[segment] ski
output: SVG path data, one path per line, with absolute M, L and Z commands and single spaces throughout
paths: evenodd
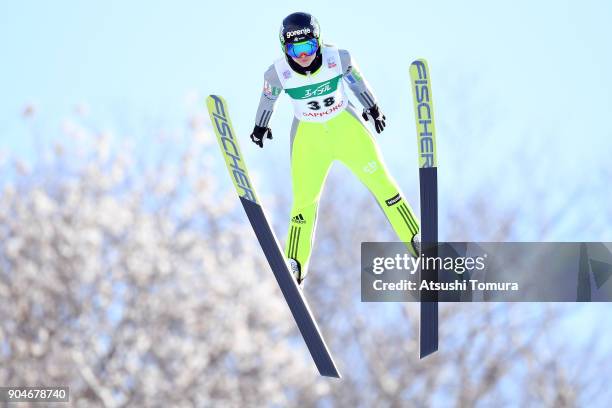
M 306 300 L 287 266 L 284 255 L 274 233 L 271 228 L 261 205 L 256 196 L 254 188 L 250 180 L 229 115 L 226 101 L 221 96 L 211 95 L 207 99 L 207 106 L 213 127 L 227 166 L 231 178 L 238 193 L 240 200 L 277 282 L 320 374 L 324 376 L 340 378 L 340 375 Z
M 419 59 L 412 62 L 410 69 L 417 134 L 419 170 L 421 221 L 422 256 L 431 257 L 437 256 L 438 231 L 437 165 L 436 142 L 431 84 L 428 66 L 424 59 Z M 420 358 L 424 358 L 438 350 L 438 295 L 436 291 L 422 291 L 420 301 Z M 420 280 L 438 281 L 438 270 L 422 270 Z

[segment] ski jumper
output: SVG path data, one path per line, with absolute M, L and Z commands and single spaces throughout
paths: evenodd
M 408 244 L 409 249 L 413 252 L 410 242 L 419 230 L 418 221 L 386 167 L 375 141 L 349 99 L 345 89 L 345 82 L 366 109 L 376 105 L 376 100 L 348 52 L 324 44 L 321 50 L 323 59 L 321 67 L 312 74 L 302 75 L 292 70 L 284 57 L 278 60 L 264 74 L 264 87 L 256 117 L 256 125 L 267 127 L 276 101 L 282 90 L 288 94 L 293 104 L 295 116 L 291 131 L 291 174 L 293 189 L 293 200 L 290 223 L 285 251 L 287 257 L 297 260 L 306 273 L 312 248 L 319 199 L 325 179 L 332 163 L 337 160 L 347 166 L 374 195 L 400 240 Z

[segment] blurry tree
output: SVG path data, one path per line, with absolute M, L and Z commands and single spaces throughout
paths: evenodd
M 306 292 L 344 377 L 341 381 L 319 378 L 228 180 L 215 142 L 198 112 L 180 132 L 148 131 L 147 141 L 134 144 L 84 125 L 81 117 L 64 125 L 64 135 L 51 146 L 45 142 L 40 158 L 32 162 L 8 155 L 0 166 L 0 385 L 69 385 L 73 406 L 216 406 L 223 407 L 266 406 L 336 406 L 383 407 L 416 406 L 552 406 L 601 405 L 611 397 L 598 363 L 610 360 L 596 342 L 577 346 L 557 329 L 561 318 L 572 310 L 569 306 L 513 304 L 451 304 L 441 307 L 441 351 L 423 360 L 418 359 L 418 304 L 361 304 L 359 289 L 359 242 L 396 239 L 376 204 L 366 191 L 355 189 L 347 170 L 334 170 L 322 200 L 318 236 Z M 488 239 L 503 240 L 511 235 L 515 211 L 497 212 L 495 204 L 476 194 L 460 211 L 441 214 L 442 222 L 457 227 L 449 229 L 450 239 L 470 236 L 467 227 L 484 231 L 494 222 L 498 227 Z M 281 190 L 277 203 L 288 203 Z M 350 197 L 353 207 L 340 205 Z M 277 229 L 279 238 L 284 239 L 284 229 Z M 270 213 L 282 211 L 270 206 Z M 36 120 L 32 111 L 27 120 Z
M 7 156 L 2 169 L 0 216 L 0 385 L 70 385 L 72 405 L 81 406 L 256 406 L 267 402 L 285 406 L 296 395 L 287 390 L 306 388 L 315 396 L 326 391 L 325 386 L 316 386 L 310 360 L 294 342 L 295 327 L 231 190 L 217 187 L 217 174 L 225 169 L 216 168 L 209 149 L 217 153 L 216 143 L 203 128 L 202 118 L 195 116 L 183 132 L 152 134 L 150 143 L 135 147 L 72 121 L 65 124 L 63 138 L 40 156 L 44 158 L 34 163 Z

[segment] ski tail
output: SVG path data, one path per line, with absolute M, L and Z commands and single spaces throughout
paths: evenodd
M 283 253 L 274 233 L 271 228 L 262 207 L 257 199 L 253 185 L 249 177 L 229 115 L 226 102 L 221 96 L 212 95 L 207 98 L 207 106 L 213 127 L 231 177 L 245 211 L 272 271 L 320 374 L 324 376 L 340 378 L 340 375 L 307 302 L 287 266 Z
M 423 58 L 413 61 L 409 69 L 411 79 L 417 134 L 419 165 L 422 255 L 428 257 L 437 257 L 438 229 L 437 164 L 436 139 L 433 102 L 431 88 L 431 81 L 427 63 Z M 424 358 L 438 350 L 438 296 L 437 291 L 422 291 L 421 296 L 420 327 L 420 357 Z M 438 269 L 427 270 L 421 271 L 421 281 L 438 281 Z

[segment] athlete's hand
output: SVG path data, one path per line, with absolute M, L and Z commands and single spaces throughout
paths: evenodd
M 250 136 L 251 140 L 261 148 L 263 148 L 263 141 L 266 136 L 268 139 L 272 139 L 272 132 L 270 128 L 268 127 L 263 127 L 256 125 L 255 126 Z
M 380 112 L 377 105 L 373 105 L 370 109 L 364 109 L 362 116 L 367 122 L 371 117 L 374 122 L 376 133 L 381 133 L 384 129 L 386 125 L 385 121 L 386 119 L 385 115 Z

